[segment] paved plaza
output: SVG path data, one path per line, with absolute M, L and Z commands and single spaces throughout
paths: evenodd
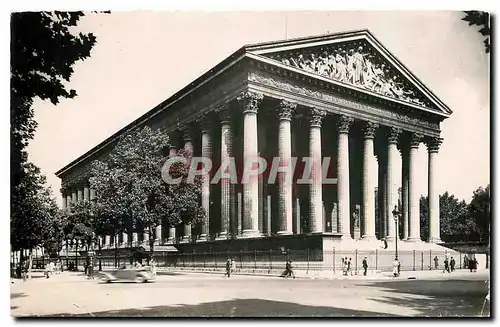
M 59 317 L 77 316 L 90 317 L 196 317 L 205 316 L 222 317 L 309 316 L 338 317 L 367 316 L 479 316 L 488 288 L 489 270 L 483 270 L 476 273 L 461 271 L 450 274 L 435 272 L 417 275 L 410 279 L 406 275 L 396 279 L 385 276 L 366 278 L 359 276 L 335 279 L 314 279 L 306 278 L 286 279 L 268 276 L 234 275 L 229 279 L 219 274 L 209 274 L 180 272 L 159 275 L 155 283 L 118 283 L 106 284 L 87 279 L 80 273 L 67 272 L 45 279 L 40 274 L 25 282 L 16 280 L 11 286 L 11 314 L 16 317 L 54 316 Z M 489 316 L 489 302 L 484 307 L 483 316 Z

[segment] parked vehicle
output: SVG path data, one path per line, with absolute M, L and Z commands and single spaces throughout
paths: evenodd
M 100 272 L 101 278 L 103 281 L 110 283 L 114 281 L 131 281 L 145 283 L 154 281 L 155 277 L 151 273 L 149 267 L 135 267 L 131 265 L 125 265 L 118 269 L 113 271 Z

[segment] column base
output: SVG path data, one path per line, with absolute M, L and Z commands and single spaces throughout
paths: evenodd
M 238 238 L 253 238 L 260 237 L 261 235 L 261 233 L 257 230 L 243 230 L 242 234 L 238 235 Z
M 439 238 L 438 238 L 432 237 L 434 238 L 429 238 L 428 243 L 435 243 L 433 244 L 439 243 L 443 243 L 443 241 Z
M 166 241 L 167 244 L 174 244 L 175 243 L 175 239 L 173 238 L 168 238 Z
M 189 243 L 191 240 L 191 236 L 183 236 L 181 240 L 180 239 L 180 243 Z
M 226 232 L 222 232 L 217 236 L 216 240 L 219 241 L 230 239 L 230 235 Z
M 278 230 L 277 235 L 292 235 L 293 233 L 294 232 L 284 231 L 279 231 Z
M 154 241 L 154 245 L 160 245 L 161 243 L 159 239 L 157 239 Z
M 352 235 L 351 237 L 350 233 L 348 234 L 344 234 L 341 236 L 341 240 L 353 240 Z
M 196 242 L 198 243 L 203 242 L 207 242 L 208 240 L 207 234 L 202 234 L 197 238 Z
M 406 240 L 404 241 L 416 243 L 423 242 L 420 238 L 409 238 Z
M 376 235 L 363 235 L 361 239 L 361 240 L 366 241 L 372 241 L 377 240 Z

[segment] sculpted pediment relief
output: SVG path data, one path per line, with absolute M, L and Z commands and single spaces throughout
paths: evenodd
M 321 42 L 314 40 L 308 43 L 305 38 L 298 41 L 284 41 L 274 47 L 270 44 L 266 45 L 267 49 L 257 47 L 249 50 L 255 53 L 305 71 L 381 95 L 446 114 L 451 114 L 450 110 L 439 100 L 420 82 L 376 41 L 368 32 L 364 31 L 354 39 L 345 40 L 333 38 Z M 296 42 L 296 45 L 288 46 L 288 42 Z

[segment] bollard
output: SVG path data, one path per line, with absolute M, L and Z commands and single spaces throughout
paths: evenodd
M 413 271 L 415 271 L 416 267 L 415 268 L 416 253 L 414 249 L 413 252 Z
M 429 250 L 429 265 L 431 271 L 432 269 L 432 250 Z
M 257 267 L 256 260 L 257 262 L 257 250 L 254 250 L 254 272 L 256 271 Z
M 306 272 L 308 275 L 309 269 L 309 248 L 307 248 L 307 268 Z
M 421 251 L 421 269 L 423 272 L 424 268 L 424 253 L 425 252 Z
M 358 255 L 358 251 L 356 248 L 355 253 L 355 275 L 357 275 L 357 264 L 358 260 L 357 262 Z
M 269 262 L 270 272 L 272 269 L 272 250 L 269 250 Z

